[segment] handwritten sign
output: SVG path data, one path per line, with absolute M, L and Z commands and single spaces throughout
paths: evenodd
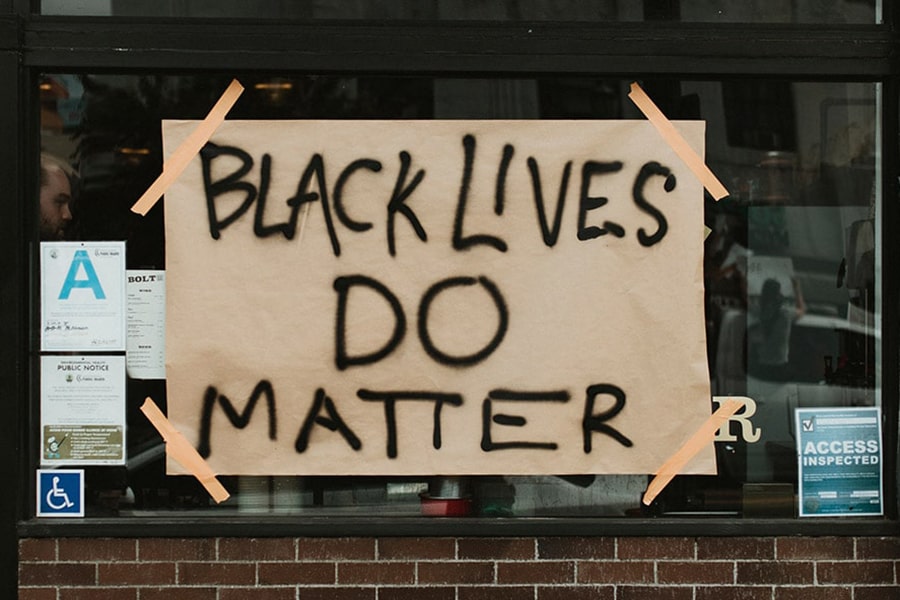
M 652 472 L 709 418 L 711 410 L 704 327 L 702 275 L 703 187 L 646 121 L 225 121 L 166 194 L 168 417 L 219 474 L 551 474 Z M 168 121 L 162 127 L 168 153 L 196 127 L 196 123 Z M 703 122 L 676 122 L 677 129 L 698 152 L 703 152 Z M 688 466 L 688 473 L 715 473 L 712 445 Z

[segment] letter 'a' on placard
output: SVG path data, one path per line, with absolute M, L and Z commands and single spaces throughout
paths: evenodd
M 113 352 L 126 350 L 126 304 L 125 281 L 126 253 L 125 241 L 102 241 L 98 242 L 41 242 L 41 350 L 47 352 L 82 351 L 92 352 L 105 351 Z
M 647 121 L 227 121 L 223 122 L 166 193 L 166 364 L 169 419 L 217 474 L 278 475 L 648 474 L 653 472 L 709 419 L 711 397 L 706 355 L 702 269 L 703 185 Z M 698 121 L 672 121 L 681 136 L 702 155 L 706 124 Z M 179 147 L 197 122 L 165 121 L 162 130 L 166 149 Z M 685 473 L 715 473 L 713 442 L 700 448 Z M 172 474 L 185 470 L 170 461 Z

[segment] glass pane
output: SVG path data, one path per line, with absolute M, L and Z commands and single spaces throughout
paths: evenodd
M 164 475 L 162 441 L 137 408 L 148 395 L 165 407 L 165 381 L 127 379 L 128 465 L 88 468 L 89 514 L 158 514 L 158 510 L 189 510 L 210 514 L 304 512 L 336 514 L 358 511 L 414 516 L 423 512 L 422 495 L 466 500 L 440 509 L 492 516 L 570 515 L 599 516 L 688 513 L 796 517 L 797 472 L 793 410 L 800 407 L 880 406 L 879 344 L 881 267 L 880 212 L 880 88 L 874 83 L 737 80 L 715 81 L 647 80 L 641 85 L 670 119 L 706 120 L 706 162 L 731 192 L 719 202 L 706 199 L 705 221 L 711 232 L 704 244 L 708 357 L 713 396 L 746 396 L 754 402 L 720 434 L 716 445 L 719 476 L 677 477 L 649 509 L 640 505 L 649 476 L 429 477 L 222 477 L 233 497 L 218 507 L 192 478 Z M 65 192 L 74 197 L 69 214 L 46 239 L 127 240 L 129 269 L 164 269 L 166 260 L 161 210 L 140 219 L 129 208 L 161 172 L 160 119 L 202 119 L 231 78 L 226 76 L 150 76 L 98 74 L 46 74 L 41 81 L 41 137 L 44 151 L 59 158 L 73 172 Z M 422 77 L 259 76 L 243 78 L 246 90 L 228 116 L 235 119 L 643 119 L 627 96 L 630 81 L 585 77 L 529 79 L 446 79 Z
M 261 0 L 251 3 L 234 0 L 190 0 L 161 2 L 154 0 L 82 0 L 77 3 L 65 0 L 41 0 L 42 15 L 149 17 L 248 18 L 368 20 L 459 20 L 581 22 L 618 22 L 659 20 L 693 22 L 871 24 L 881 22 L 881 0 L 701 0 L 563 0 L 508 0 L 501 2 L 486 0 L 409 0 L 401 2 L 365 2 L 338 0 L 309 2 L 304 0 Z
M 743 487 L 744 514 L 774 509 L 756 500 L 783 496 L 782 514 L 791 514 L 790 491 L 797 481 L 796 433 L 790 417 L 797 407 L 876 406 L 880 401 L 877 377 L 878 331 L 878 227 L 880 192 L 878 87 L 872 84 L 758 82 L 722 82 L 724 137 L 713 136 L 711 154 L 733 164 L 720 166 L 719 173 L 730 173 L 732 197 L 710 208 L 712 233 L 707 240 L 707 309 L 709 354 L 715 394 L 745 395 L 755 400 L 754 430 L 739 430 L 732 424 L 732 435 L 754 443 L 720 444 L 721 463 Z

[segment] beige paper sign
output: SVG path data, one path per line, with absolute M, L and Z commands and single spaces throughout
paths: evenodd
M 647 121 L 225 121 L 166 193 L 168 417 L 219 474 L 501 474 L 652 473 L 709 419 L 711 407 L 706 355 L 702 277 L 703 187 Z M 164 143 L 170 153 L 197 127 L 195 122 L 164 122 Z M 679 133 L 702 155 L 704 123 L 676 122 Z M 688 465 L 692 473 L 715 473 L 712 444 Z

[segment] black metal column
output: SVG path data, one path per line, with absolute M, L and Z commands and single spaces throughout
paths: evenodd
M 24 388 L 26 344 L 23 302 L 25 296 L 26 262 L 23 252 L 22 175 L 22 76 L 16 17 L 0 15 L 0 81 L 5 82 L 0 88 L 0 202 L 0 405 L 2 409 L 0 420 L 0 480 L 5 484 L 0 499 L 0 558 L 0 598 L 17 598 L 17 521 L 21 518 L 23 498 L 21 487 L 23 476 L 20 467 L 22 422 L 19 417 L 27 405 L 27 395 Z

